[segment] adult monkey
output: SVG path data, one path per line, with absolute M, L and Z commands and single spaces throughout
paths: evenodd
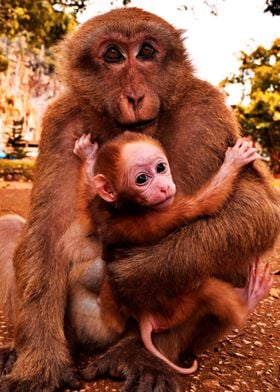
M 64 332 L 64 315 L 68 286 L 69 257 L 70 239 L 65 234 L 73 222 L 79 162 L 72 152 L 75 139 L 88 130 L 100 143 L 127 129 L 154 135 L 159 138 L 167 152 L 178 191 L 192 194 L 221 164 L 226 148 L 234 143 L 238 135 L 238 129 L 223 101 L 222 95 L 207 83 L 196 78 L 184 50 L 179 32 L 160 18 L 138 9 L 120 9 L 98 17 L 86 23 L 66 42 L 63 60 L 65 82 L 67 87 L 63 95 L 48 109 L 43 121 L 43 131 L 32 196 L 30 217 L 14 261 L 17 284 L 16 349 L 19 356 L 11 374 L 2 382 L 1 391 L 52 391 L 66 381 L 74 386 L 72 364 Z M 248 267 L 253 260 L 273 245 L 280 226 L 278 200 L 261 170 L 254 165 L 244 170 L 229 202 L 218 217 L 198 221 L 167 238 L 158 245 L 131 251 L 129 258 L 112 263 L 110 271 L 119 300 L 136 307 L 149 303 L 152 309 L 158 306 L 157 294 L 172 296 L 195 286 L 205 277 L 214 276 L 242 287 L 245 283 Z M 138 382 L 139 390 L 152 391 L 176 390 L 176 381 L 170 369 L 142 348 L 137 337 L 131 332 L 104 354 L 94 366 L 88 368 L 88 378 L 107 371 L 113 375 L 126 375 L 128 391 Z M 203 326 L 192 331 L 182 327 L 157 337 L 164 351 L 173 359 L 178 357 L 180 352 L 172 352 L 176 338 L 180 351 L 197 349 L 197 341 L 202 346 L 217 337 L 219 327 L 213 319 L 206 336 Z M 70 256 L 77 261 L 98 255 L 100 249 L 92 249 L 89 242 L 86 255 L 75 243 L 75 252 Z M 169 334 L 174 341 L 170 345 Z

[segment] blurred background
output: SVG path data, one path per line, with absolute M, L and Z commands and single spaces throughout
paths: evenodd
M 55 72 L 54 46 L 66 34 L 74 30 L 79 24 L 96 15 L 121 6 L 137 6 L 162 16 L 176 27 L 184 30 L 184 35 L 186 48 L 195 66 L 197 75 L 215 85 L 224 92 L 228 104 L 232 109 L 240 122 L 244 136 L 253 141 L 257 145 L 264 160 L 270 168 L 275 178 L 275 184 L 280 185 L 280 0 L 175 0 L 169 1 L 141 0 L 0 0 L 0 178 L 7 180 L 32 180 L 33 161 L 37 157 L 41 130 L 40 126 L 42 114 L 51 99 L 57 95 L 61 87 Z

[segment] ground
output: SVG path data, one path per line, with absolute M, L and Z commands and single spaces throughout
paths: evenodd
M 186 391 L 211 392 L 228 392 L 232 391 L 251 392 L 270 392 L 279 390 L 280 366 L 280 299 L 280 241 L 278 241 L 274 251 L 263 259 L 270 262 L 275 278 L 275 282 L 267 299 L 262 302 L 251 316 L 244 330 L 240 331 L 234 330 L 220 343 L 199 357 L 199 370 L 192 375 L 182 378 Z M 16 213 L 27 216 L 31 187 L 21 183 L 8 184 L 0 183 L 0 215 L 8 213 Z M 108 380 L 101 380 L 85 385 L 80 391 L 95 392 L 121 392 L 122 382 L 112 382 Z M 9 340 L 9 329 L 4 317 L 0 311 L 0 346 Z

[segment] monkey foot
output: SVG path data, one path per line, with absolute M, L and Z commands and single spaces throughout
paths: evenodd
M 123 339 L 105 353 L 100 356 L 87 366 L 82 372 L 82 376 L 86 381 L 90 381 L 99 376 L 108 375 L 115 378 L 125 379 L 124 391 L 129 392 L 134 391 L 151 392 L 155 391 L 160 392 L 176 392 L 181 391 L 180 385 L 176 376 L 169 366 L 165 364 L 160 360 L 156 358 L 146 350 L 142 346 L 138 338 L 139 337 L 131 336 Z
M 52 392 L 57 391 L 57 386 L 51 385 L 47 382 L 43 380 L 41 375 L 30 380 L 23 380 L 17 379 L 16 380 L 12 373 L 11 375 L 7 375 L 1 378 L 0 388 L 0 392 Z M 62 373 L 61 378 L 61 387 L 68 388 L 66 389 L 76 390 L 80 388 L 81 382 L 80 378 L 77 375 L 75 369 L 71 367 L 67 367 Z

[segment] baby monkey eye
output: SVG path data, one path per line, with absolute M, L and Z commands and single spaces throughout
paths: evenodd
M 163 162 L 162 162 L 158 164 L 156 168 L 157 173 L 162 173 L 166 170 L 167 166 L 167 164 Z
M 147 59 L 152 59 L 154 56 L 156 51 L 155 50 L 153 46 L 145 42 L 139 51 L 137 56 L 138 58 Z
M 145 174 L 141 174 L 137 176 L 136 179 L 136 184 L 139 185 L 144 185 L 148 180 L 148 176 Z
M 104 58 L 106 62 L 116 63 L 122 61 L 124 58 L 122 54 L 118 48 L 114 46 L 112 46 L 107 49 L 105 53 Z

